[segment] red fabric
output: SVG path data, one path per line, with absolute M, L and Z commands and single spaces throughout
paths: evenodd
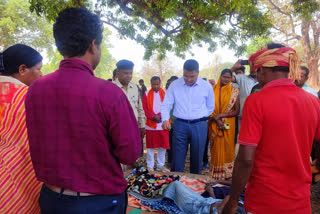
M 77 59 L 68 59 L 61 61 L 59 69 L 55 72 L 45 76 L 34 82 L 29 88 L 26 98 L 26 118 L 31 156 L 33 164 L 38 180 L 53 185 L 79 192 L 85 192 L 104 195 L 110 195 L 123 193 L 127 186 L 127 182 L 124 178 L 120 163 L 127 165 L 134 164 L 141 152 L 141 140 L 138 125 L 132 108 L 126 96 L 121 89 L 112 83 L 94 76 L 93 71 L 89 64 Z
M 148 93 L 148 96 L 144 95 L 143 102 L 143 107 L 145 112 L 147 111 L 149 113 L 145 113 L 147 117 L 146 124 L 147 125 L 152 128 L 156 129 L 157 125 L 157 123 L 152 120 L 152 117 L 156 115 L 153 111 L 154 93 L 155 92 L 151 89 Z M 160 94 L 160 98 L 163 103 L 163 101 L 165 96 L 165 92 L 164 90 L 160 88 L 159 92 Z M 159 114 L 160 116 L 160 113 Z
M 320 139 L 320 101 L 314 96 L 295 86 L 292 80 L 288 79 L 281 79 L 270 82 L 259 93 L 255 93 L 249 96 L 246 101 L 244 107 L 240 132 L 239 137 L 239 143 L 246 146 L 257 146 L 254 160 L 254 164 L 248 184 L 245 199 L 245 207 L 247 211 L 256 214 L 272 213 L 273 214 L 302 214 L 311 213 L 310 200 L 311 169 L 310 164 L 310 156 L 313 139 Z
M 169 140 L 169 131 L 165 130 L 146 130 L 146 147 L 150 149 L 159 148 L 170 149 Z
M 257 71 L 259 68 L 264 67 L 273 67 L 280 66 L 289 67 L 289 55 L 297 52 L 293 49 L 289 47 L 282 47 L 284 48 L 269 49 L 265 49 L 251 55 L 249 59 L 249 62 L 254 71 Z

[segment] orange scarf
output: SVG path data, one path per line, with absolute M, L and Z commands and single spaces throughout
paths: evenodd
M 155 92 L 151 89 L 148 93 L 147 98 L 147 106 L 149 110 L 153 112 L 154 93 Z M 147 118 L 146 125 L 147 125 L 152 128 L 156 129 L 157 125 L 157 123 L 152 120 Z M 159 90 L 161 102 L 163 102 L 165 96 L 165 92 L 164 90 L 160 88 L 160 90 Z

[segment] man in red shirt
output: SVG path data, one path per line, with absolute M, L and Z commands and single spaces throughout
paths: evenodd
M 120 163 L 128 165 L 134 164 L 141 151 L 141 140 L 136 119 L 130 104 L 122 90 L 112 83 L 94 76 L 94 70 L 100 62 L 103 25 L 98 17 L 85 9 L 75 8 L 70 8 L 61 12 L 56 20 L 53 30 L 57 48 L 64 58 L 61 62 L 58 70 L 35 81 L 30 87 L 26 96 L 26 118 L 32 163 L 38 180 L 44 183 L 40 195 L 39 202 L 42 214 L 73 214 L 86 213 L 121 214 L 126 213 L 127 196 L 126 192 L 127 184 L 121 168 Z
M 313 139 L 320 139 L 320 104 L 317 98 L 294 85 L 293 80 L 299 67 L 295 50 L 278 44 L 270 44 L 267 48 L 252 55 L 249 60 L 251 69 L 258 72 L 259 82 L 263 86 L 262 90 L 249 96 L 245 102 L 241 127 L 239 137 L 240 149 L 234 167 L 230 199 L 223 212 L 228 214 L 235 213 L 240 195 L 248 182 L 245 198 L 245 208 L 249 213 L 258 214 L 304 214 L 311 213 L 310 198 L 311 171 L 310 162 L 310 155 Z

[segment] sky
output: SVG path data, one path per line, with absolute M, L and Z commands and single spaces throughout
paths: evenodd
M 144 63 L 143 57 L 144 55 L 144 47 L 133 40 L 129 39 L 120 39 L 118 34 L 116 30 L 108 27 L 112 33 L 109 38 L 110 42 L 113 47 L 109 49 L 112 56 L 118 61 L 122 59 L 127 59 L 133 61 L 135 65 L 135 71 L 140 72 L 141 69 Z M 186 54 L 186 59 L 182 59 L 174 55 L 174 53 L 169 53 L 168 57 L 174 64 L 173 66 L 179 69 L 182 68 L 184 61 L 188 59 L 192 58 L 198 61 L 200 66 L 200 70 L 210 64 L 215 54 L 221 55 L 221 62 L 236 62 L 238 58 L 235 56 L 234 51 L 230 50 L 226 47 L 218 47 L 216 51 L 212 53 L 208 51 L 206 47 L 193 47 L 192 51 L 195 55 Z

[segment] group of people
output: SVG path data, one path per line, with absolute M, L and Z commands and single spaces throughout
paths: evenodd
M 60 13 L 52 27 L 57 49 L 64 58 L 57 71 L 45 76 L 41 75 L 42 57 L 35 49 L 21 44 L 13 45 L 0 54 L 0 203 L 0 213 L 41 213 L 45 214 L 116 213 L 126 213 L 128 200 L 126 192 L 127 184 L 123 172 L 127 166 L 133 166 L 144 150 L 142 140 L 146 136 L 148 170 L 169 171 L 165 166 L 166 152 L 173 172 L 184 172 L 186 155 L 190 146 L 190 173 L 201 174 L 203 158 L 208 144 L 211 152 L 210 176 L 218 180 L 232 180 L 231 192 L 220 207 L 219 212 L 231 214 L 236 212 L 240 195 L 246 186 L 245 207 L 248 213 L 258 214 L 263 213 L 311 213 L 310 200 L 311 167 L 310 156 L 313 147 L 318 148 L 320 137 L 320 103 L 313 90 L 305 84 L 309 72 L 306 67 L 300 67 L 295 49 L 273 43 L 249 57 L 250 75 L 245 75 L 241 61 L 236 62 L 232 68 L 223 70 L 217 83 L 213 85 L 199 77 L 199 64 L 194 58 L 184 62 L 182 78 L 172 77 L 168 80 L 165 90 L 161 88 L 161 79 L 156 76 L 152 77 L 150 90 L 132 83 L 133 62 L 121 59 L 117 64 L 112 82 L 95 77 L 94 70 L 100 62 L 103 25 L 98 16 L 83 8 L 67 8 Z M 176 183 L 166 195 L 178 203 L 184 203 L 183 207 L 199 205 L 196 200 L 203 200 L 188 190 L 174 191 L 180 185 Z M 316 149 L 312 170 L 319 173 L 319 150 Z M 189 202 L 176 194 L 193 195 L 195 201 Z M 211 200 L 203 213 L 211 213 L 215 210 Z M 235 161 L 235 139 L 240 147 Z M 155 169 L 154 152 L 157 148 L 157 165 Z M 240 131 L 237 139 L 236 126 Z

